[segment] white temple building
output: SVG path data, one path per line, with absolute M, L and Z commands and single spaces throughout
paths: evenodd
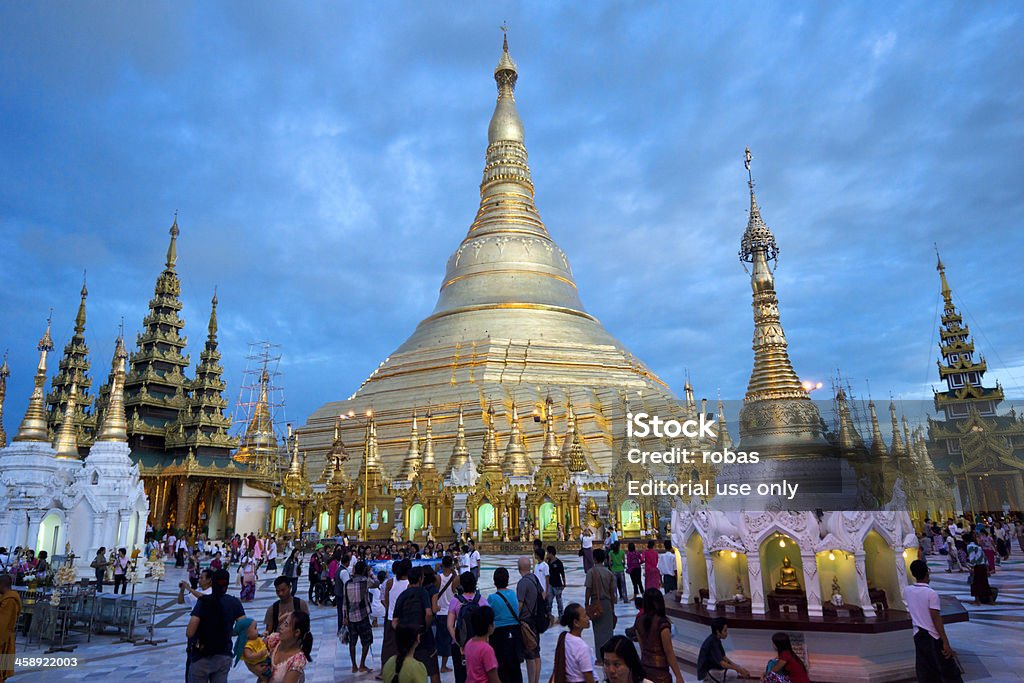
M 149 507 L 137 465 L 132 462 L 127 441 L 123 395 L 126 353 L 122 339 L 118 337 L 112 365 L 113 386 L 97 437 L 84 460 L 79 458 L 73 419 L 76 391 L 73 386 L 62 426 L 55 443 L 51 444 L 48 434 L 44 400 L 47 354 L 53 347 L 49 325 L 38 346 L 40 355 L 30 402 L 17 434 L 10 445 L 0 450 L 0 498 L 4 503 L 0 513 L 0 545 L 12 551 L 19 546 L 47 552 L 51 559 L 74 552 L 77 566 L 87 566 L 99 547 L 131 549 L 144 543 Z

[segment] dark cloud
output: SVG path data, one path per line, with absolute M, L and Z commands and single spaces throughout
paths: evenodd
M 181 210 L 179 260 L 191 352 L 199 351 L 214 286 L 220 298 L 221 341 L 231 400 L 236 399 L 249 341 L 268 339 L 281 344 L 289 417 L 300 421 L 322 403 L 349 395 L 432 309 L 445 264 L 475 214 L 502 20 L 507 19 L 541 214 L 571 261 L 586 307 L 678 391 L 688 372 L 700 395 L 741 396 L 749 374 L 751 325 L 748 281 L 735 256 L 748 207 L 741 151 L 751 145 L 762 212 L 783 247 L 777 281 L 794 363 L 802 376 L 824 379 L 837 368 L 884 393 L 927 399 L 934 376 L 936 279 L 931 244 L 940 243 L 954 287 L 994 371 L 1012 394 L 1020 393 L 1019 294 L 1010 273 L 1018 271 L 1024 140 L 1023 52 L 1019 11 L 1002 7 L 789 4 L 786 8 L 654 3 L 526 4 L 496 11 L 482 4 L 451 11 L 442 3 L 307 3 L 283 9 L 278 3 L 109 3 L 70 6 L 18 2 L 0 7 L 0 255 L 0 344 L 12 350 L 6 426 L 15 429 L 30 391 L 35 342 L 52 305 L 58 351 L 70 334 L 82 269 L 88 269 L 94 376 L 105 375 L 118 323 L 137 331 L 163 260 L 171 214 Z

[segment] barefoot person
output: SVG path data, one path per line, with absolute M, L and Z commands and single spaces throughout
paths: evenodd
M 918 681 L 933 681 L 945 683 L 961 683 L 962 679 L 955 657 L 955 653 L 950 644 L 945 631 L 940 609 L 940 600 L 938 594 L 929 585 L 930 576 L 927 564 L 922 560 L 914 560 L 909 567 L 915 580 L 914 584 L 908 585 L 905 590 L 905 601 L 913 624 L 916 659 L 916 672 Z

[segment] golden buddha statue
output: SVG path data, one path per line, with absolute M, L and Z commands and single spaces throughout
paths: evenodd
M 782 567 L 780 573 L 780 579 L 775 586 L 776 590 L 789 591 L 801 590 L 796 571 L 792 566 L 788 556 L 784 556 Z

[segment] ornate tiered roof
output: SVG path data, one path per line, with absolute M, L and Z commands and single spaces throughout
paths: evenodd
M 77 388 L 73 418 L 76 441 L 81 455 L 92 444 L 96 427 L 96 417 L 89 412 L 94 398 L 88 394 L 93 381 L 89 378 L 90 365 L 88 357 L 89 349 L 85 340 L 87 287 L 84 281 L 80 292 L 81 300 L 75 320 L 74 333 L 65 347 L 59 366 L 58 374 L 51 380 L 51 392 L 46 396 L 48 425 L 51 433 L 58 434 L 61 430 L 72 386 Z

